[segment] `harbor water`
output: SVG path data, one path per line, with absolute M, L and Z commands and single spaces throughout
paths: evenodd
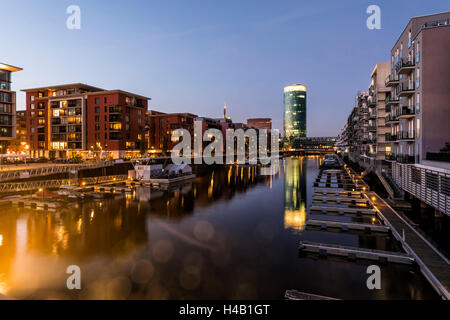
M 298 157 L 281 160 L 279 174 L 272 176 L 259 176 L 257 167 L 241 166 L 226 166 L 212 169 L 188 183 L 167 191 L 160 191 L 140 186 L 131 194 L 118 194 L 87 201 L 72 201 L 56 212 L 46 212 L 23 208 L 10 208 L 0 211 L 0 294 L 15 298 L 46 299 L 283 299 L 286 290 L 294 290 L 341 299 L 437 299 L 437 295 L 415 265 L 381 264 L 381 290 L 367 289 L 367 267 L 374 262 L 353 262 L 341 259 L 300 256 L 298 248 L 301 240 L 401 252 L 401 248 L 393 236 L 360 232 L 333 232 L 305 227 L 313 194 L 313 183 L 319 171 L 321 157 Z M 67 268 L 72 265 L 79 266 L 81 271 L 81 290 L 68 290 L 66 284 Z M 352 221 L 353 217 L 334 217 L 315 214 L 312 218 L 324 220 Z

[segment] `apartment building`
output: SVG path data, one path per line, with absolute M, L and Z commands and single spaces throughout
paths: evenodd
M 450 215 L 450 164 L 447 158 L 439 156 L 441 152 L 450 141 L 450 68 L 449 52 L 450 44 L 450 12 L 412 18 L 407 25 L 391 50 L 391 67 L 390 74 L 386 80 L 386 85 L 391 88 L 390 98 L 393 102 L 390 106 L 390 112 L 386 120 L 390 130 L 392 152 L 388 158 L 392 162 L 391 175 L 396 184 L 402 188 L 408 196 L 414 196 L 435 209 L 437 214 L 442 213 Z
M 16 137 L 16 92 L 11 90 L 12 76 L 12 72 L 17 72 L 23 69 L 16 67 L 4 63 L 0 63 L 0 153 L 6 153 L 10 141 Z
M 24 153 L 28 154 L 29 150 L 29 145 L 27 144 L 27 140 L 26 117 L 26 110 L 21 110 L 16 112 L 16 125 L 15 123 L 16 131 L 16 137 L 12 140 L 11 140 L 9 145 L 7 151 L 12 154 L 17 154 Z
M 84 84 L 77 83 L 21 90 L 26 93 L 27 140 L 30 148 L 31 155 L 37 157 L 56 157 L 60 158 L 75 157 L 89 158 L 93 157 L 114 158 L 133 157 L 138 156 L 142 149 L 146 149 L 145 134 L 145 115 L 150 98 L 120 90 L 106 90 Z
M 419 199 L 423 205 L 435 209 L 435 217 L 443 214 L 450 215 L 450 71 L 449 49 L 450 45 L 450 12 L 437 14 L 412 18 L 406 26 L 390 52 L 390 62 L 386 73 L 386 63 L 378 63 L 372 73 L 372 81 L 367 98 L 368 110 L 367 114 L 357 105 L 349 117 L 339 138 L 338 145 L 341 152 L 353 161 L 368 167 L 367 163 L 375 163 L 375 169 L 385 185 L 390 184 L 393 190 L 402 190 L 406 197 Z M 384 87 L 381 82 L 385 76 Z M 381 161 L 384 155 L 385 162 Z
M 197 115 L 189 113 L 165 113 L 153 110 L 148 112 L 147 120 L 148 122 L 148 136 L 149 152 L 155 154 L 168 154 L 179 141 L 172 141 L 172 134 L 175 129 L 186 129 L 193 138 L 194 134 L 194 121 L 197 117 Z
M 391 149 L 390 142 L 386 142 L 386 135 L 389 131 L 385 124 L 386 112 L 386 98 L 390 89 L 385 84 L 385 80 L 390 71 L 390 66 L 389 62 L 381 62 L 376 64 L 371 74 L 371 83 L 369 89 L 369 122 L 368 126 L 369 130 L 369 152 L 367 155 L 370 159 L 370 165 L 376 168 L 381 168 L 386 159 L 386 153 L 391 154 Z
M 391 59 L 390 74 L 386 80 L 386 85 L 391 88 L 389 96 L 389 114 L 386 120 L 390 128 L 391 144 L 392 153 L 389 160 L 403 164 L 419 163 L 427 159 L 427 153 L 436 153 L 450 141 L 450 72 L 450 61 L 448 57 L 448 50 L 450 43 L 450 12 L 413 18 L 409 22 L 391 50 Z
M 272 119 L 270 118 L 253 118 L 251 119 L 247 119 L 247 125 L 250 127 L 252 127 L 260 129 L 271 130 L 272 128 Z

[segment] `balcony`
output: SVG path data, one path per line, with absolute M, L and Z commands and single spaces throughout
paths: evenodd
M 122 114 L 122 107 L 120 106 L 110 106 L 109 108 L 109 112 L 110 114 L 115 113 Z
M 434 153 L 427 152 L 426 157 L 427 160 L 430 161 L 449 162 L 450 164 L 450 152 L 446 152 Z
M 415 139 L 415 135 L 414 132 L 401 131 L 403 132 L 399 132 L 398 136 L 398 140 L 413 140 Z
M 377 102 L 377 99 L 374 97 L 369 97 L 368 102 L 367 102 L 369 107 L 376 106 Z
M 392 162 L 396 161 L 397 156 L 395 154 L 387 153 L 385 155 L 385 159 L 386 161 L 390 161 Z
M 376 119 L 377 117 L 377 113 L 375 112 L 370 112 L 369 115 L 369 117 L 367 118 L 372 119 Z
M 402 118 L 410 118 L 415 116 L 415 108 L 413 107 L 408 106 L 404 106 L 400 109 L 400 113 L 399 117 Z
M 0 90 L 6 90 L 10 91 L 11 89 L 11 85 L 9 81 L 2 81 L 4 80 L 0 81 Z
M 0 92 L 0 102 L 3 102 L 12 103 L 12 97 L 11 93 L 5 92 Z
M 399 97 L 394 97 L 388 96 L 386 99 L 386 105 L 398 104 L 400 101 Z
M 396 70 L 398 74 L 407 74 L 414 70 L 415 66 L 415 64 L 414 60 L 407 60 L 401 59 L 396 65 Z
M 415 90 L 415 86 L 414 83 L 408 83 L 410 84 L 403 83 L 397 87 L 397 93 L 399 97 L 413 95 Z
M 397 141 L 397 135 L 393 135 L 389 133 L 386 133 L 385 136 L 385 141 L 388 142 L 392 142 Z
M 415 162 L 415 157 L 410 155 L 397 155 L 396 161 L 403 164 L 414 164 Z
M 385 86 L 388 87 L 394 87 L 398 85 L 399 83 L 399 76 L 397 75 L 390 75 L 386 78 L 385 82 Z
M 395 115 L 390 114 L 386 116 L 385 122 L 386 124 L 390 123 L 391 124 L 400 122 L 399 121 L 399 117 Z

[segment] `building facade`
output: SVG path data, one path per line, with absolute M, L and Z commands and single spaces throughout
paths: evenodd
M 338 140 L 338 145 L 341 152 L 355 162 L 362 164 L 376 172 L 385 186 L 390 184 L 390 189 L 403 191 L 404 197 L 420 199 L 422 205 L 434 208 L 436 217 L 443 214 L 450 215 L 450 73 L 450 60 L 448 56 L 450 45 L 450 12 L 412 18 L 409 22 L 392 48 L 386 74 L 386 63 L 378 63 L 372 74 L 372 82 L 367 95 L 367 113 L 357 105 L 349 117 Z M 385 76 L 384 85 L 380 82 Z M 367 165 L 375 162 L 375 166 Z
M 169 154 L 178 141 L 172 141 L 172 134 L 175 129 L 184 129 L 190 132 L 191 138 L 194 136 L 194 121 L 197 115 L 186 113 L 167 113 L 151 110 L 148 114 L 148 134 L 149 152 L 153 154 Z
M 26 94 L 27 139 L 31 155 L 37 157 L 56 157 L 60 158 L 75 157 L 88 158 L 92 157 L 113 158 L 133 157 L 138 156 L 142 149 L 146 151 L 145 132 L 145 116 L 149 98 L 120 90 L 106 90 L 83 84 L 69 84 L 23 90 Z
M 16 112 L 16 136 L 10 143 L 8 147 L 8 152 L 14 154 L 19 154 L 24 153 L 28 154 L 29 150 L 29 146 L 27 142 L 27 138 L 26 115 L 26 110 L 21 110 Z
M 284 88 L 284 129 L 285 147 L 290 148 L 295 138 L 300 137 L 306 137 L 307 133 L 306 119 L 307 111 L 307 90 L 306 86 L 299 84 L 294 84 Z
M 21 71 L 21 68 L 16 67 L 2 63 L 0 63 L 0 153 L 2 154 L 6 153 L 9 144 L 16 136 L 16 92 L 11 90 L 12 76 L 13 72 Z
M 389 133 L 385 123 L 386 111 L 386 97 L 390 89 L 385 86 L 385 80 L 389 73 L 389 62 L 381 62 L 376 64 L 371 74 L 371 83 L 369 87 L 367 102 L 368 111 L 366 115 L 368 136 L 367 134 L 367 146 L 366 151 L 363 155 L 363 166 L 367 168 L 372 167 L 377 167 L 379 168 L 384 164 L 386 152 L 390 154 L 390 143 L 386 143 L 386 134 Z
M 450 43 L 450 12 L 422 17 L 412 18 L 391 50 L 391 59 L 390 74 L 386 80 L 386 85 L 390 87 L 389 107 L 390 111 L 387 120 L 390 130 L 392 152 L 389 158 L 393 162 L 403 164 L 415 164 L 427 159 L 427 153 L 437 153 L 450 139 L 450 105 L 450 73 L 442 70 L 450 70 L 450 61 L 448 57 L 448 50 Z
M 270 118 L 255 118 L 251 119 L 247 119 L 247 125 L 250 127 L 252 127 L 260 129 L 271 130 L 272 128 L 272 119 Z
M 450 72 L 450 62 L 448 55 L 450 44 L 450 12 L 412 18 L 407 25 L 391 50 L 391 63 L 390 74 L 386 80 L 386 85 L 391 88 L 390 99 L 396 103 L 391 104 L 390 112 L 387 119 L 391 138 L 391 153 L 388 158 L 391 163 L 391 170 L 390 174 L 394 182 L 409 196 L 415 197 L 435 209 L 435 214 L 443 214 L 450 215 L 450 164 L 446 157 L 437 157 L 450 141 Z

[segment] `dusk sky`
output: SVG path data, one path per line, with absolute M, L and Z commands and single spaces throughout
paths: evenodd
M 370 73 L 376 63 L 389 60 L 389 51 L 411 17 L 450 10 L 449 1 L 425 1 L 421 0 L 395 1 L 246 1 L 195 1 L 142 1 L 56 0 L 50 1 L 2 0 L 2 40 L 0 62 L 22 67 L 23 71 L 13 74 L 13 90 L 59 84 L 79 82 L 108 89 L 120 89 L 152 97 L 149 108 L 165 112 L 191 112 L 202 116 L 221 117 L 224 101 L 234 122 L 243 122 L 252 117 L 272 117 L 275 128 L 282 129 L 283 103 L 283 87 L 296 82 L 308 86 L 307 114 L 308 136 L 333 136 L 338 134 L 354 104 L 354 98 L 358 90 L 366 90 L 370 81 Z M 73 3 L 81 7 L 81 30 L 66 29 L 66 8 Z M 381 30 L 369 30 L 366 26 L 366 8 L 373 4 L 381 7 Z M 17 109 L 25 109 L 25 93 L 18 92 Z

